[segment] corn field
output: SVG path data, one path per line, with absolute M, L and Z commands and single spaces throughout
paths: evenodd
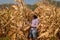
M 29 27 L 30 27 L 29 22 L 31 22 L 32 21 L 32 17 L 34 14 L 38 16 L 38 18 L 39 18 L 40 22 L 39 22 L 39 25 L 37 27 L 38 28 L 38 37 L 37 37 L 37 40 L 60 40 L 60 8 L 56 7 L 55 5 L 52 5 L 52 4 L 45 4 L 45 3 L 41 2 L 40 3 L 37 3 L 37 5 L 38 7 L 33 12 L 31 9 L 27 8 L 27 6 L 25 5 L 25 3 L 23 2 L 23 0 L 14 0 L 19 3 L 11 6 L 11 8 L 4 8 L 2 10 L 0 10 L 0 37 L 3 37 L 4 39 L 0 38 L 0 40 L 29 40 L 28 35 L 29 35 Z M 4 37 L 6 37 L 5 39 Z M 6 39 L 6 38 L 8 38 Z

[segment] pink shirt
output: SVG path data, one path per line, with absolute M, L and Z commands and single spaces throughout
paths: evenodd
M 31 26 L 33 27 L 37 27 L 39 22 L 39 21 L 38 17 L 37 19 L 33 19 L 32 22 Z

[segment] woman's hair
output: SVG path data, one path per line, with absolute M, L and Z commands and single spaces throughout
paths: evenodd
M 36 19 L 38 17 L 35 15 L 33 15 L 33 18 Z

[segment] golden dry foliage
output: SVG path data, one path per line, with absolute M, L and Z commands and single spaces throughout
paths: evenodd
M 38 35 L 37 40 L 59 40 L 59 36 L 56 34 L 60 31 L 59 27 L 60 27 L 59 23 L 60 25 L 60 8 L 57 7 L 53 5 L 49 4 L 45 4 L 41 2 L 42 3 L 37 4 L 38 6 L 33 12 L 32 10 L 27 8 L 23 2 L 21 4 L 21 1 L 17 1 L 20 2 L 21 5 L 17 4 L 18 5 L 11 5 L 13 6 L 9 9 L 6 9 L 0 10 L 0 27 L 1 27 L 0 29 L 1 33 L 0 31 L 0 36 L 4 34 L 6 36 L 7 34 L 10 38 L 10 40 L 20 40 L 18 39 L 23 40 L 29 40 L 28 37 L 30 24 L 29 26 L 28 22 L 31 22 L 33 14 L 36 14 L 38 17 L 40 21 L 39 25 L 37 26 L 38 30 Z
M 39 28 L 40 32 L 39 33 L 39 37 L 37 37 L 41 39 L 42 37 L 42 40 L 51 40 L 49 39 L 53 36 L 57 37 L 56 36 L 56 35 L 59 29 L 59 25 L 58 21 L 59 17 L 58 17 L 60 13 L 59 13 L 57 9 L 59 9 L 53 5 L 49 4 L 49 5 L 43 3 L 39 4 L 39 6 L 35 9 L 34 13 L 35 11 L 36 13 L 39 17 L 40 21 L 40 25 L 42 26 L 38 26 L 41 28 Z M 59 39 L 57 38 L 56 38 L 57 40 Z M 58 13 L 57 14 L 57 12 L 58 12 Z M 44 39 L 44 38 L 45 38 L 46 39 Z M 55 40 L 55 39 L 54 38 L 54 40 Z
M 3 35 L 3 32 L 4 34 L 7 35 L 7 33 L 11 40 L 18 40 L 19 39 L 25 40 L 26 39 L 26 40 L 29 39 L 27 38 L 28 37 L 28 31 L 26 31 L 26 28 L 28 28 L 30 26 L 26 23 L 28 21 L 30 22 L 32 18 L 32 13 L 31 12 L 32 12 L 30 9 L 28 9 L 26 7 L 24 8 L 23 13 L 20 11 L 19 10 L 16 10 L 12 7 L 11 9 L 7 10 L 5 8 L 4 10 L 0 11 L 1 13 L 0 13 L 0 16 L 1 18 L 0 18 L 0 21 L 1 21 L 0 24 L 2 28 L 1 28 L 2 30 L 1 30 L 2 32 L 1 32 L 1 35 Z M 25 30 L 26 32 L 24 32 Z M 28 12 L 27 12 L 28 11 Z M 22 13 L 22 14 L 21 13 Z M 30 13 L 31 13 L 31 14 Z M 31 18 L 31 19 L 30 19 Z M 22 31 L 21 30 L 22 30 Z M 5 32 L 5 33 L 4 32 Z

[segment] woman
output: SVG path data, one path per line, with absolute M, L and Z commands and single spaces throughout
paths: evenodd
M 39 23 L 39 20 L 37 16 L 35 15 L 33 15 L 33 17 L 30 30 L 30 35 L 29 36 L 30 40 L 33 40 L 31 39 L 36 40 L 37 36 L 37 27 Z

